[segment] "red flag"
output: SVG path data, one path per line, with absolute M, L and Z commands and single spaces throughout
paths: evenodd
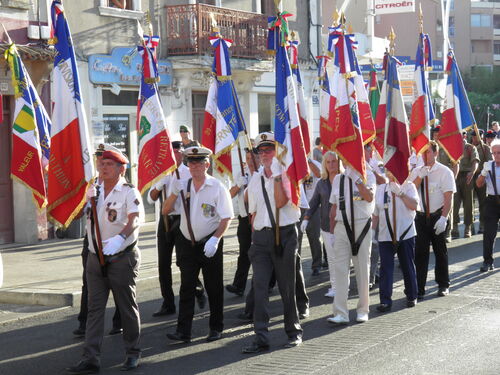
M 330 59 L 328 56 L 317 56 L 318 60 L 318 78 L 320 86 L 320 137 L 323 153 L 333 150 L 334 136 L 332 127 L 329 121 L 330 117 L 334 116 L 336 103 L 336 99 L 334 94 L 331 90 L 330 82 L 327 71 L 327 64 Z M 338 68 L 334 66 L 335 72 L 333 77 L 333 81 L 338 80 Z

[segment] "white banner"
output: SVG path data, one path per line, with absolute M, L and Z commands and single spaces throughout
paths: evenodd
M 374 0 L 375 15 L 396 13 L 415 12 L 415 0 Z

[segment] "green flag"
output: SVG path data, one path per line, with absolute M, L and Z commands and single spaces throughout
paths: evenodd
M 369 101 L 373 119 L 375 119 L 379 103 L 380 97 L 380 92 L 377 80 L 376 71 L 374 67 L 372 65 L 372 69 L 370 71 L 369 95 Z

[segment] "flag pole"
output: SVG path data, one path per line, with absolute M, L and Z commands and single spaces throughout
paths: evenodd
M 279 210 L 280 210 L 276 202 L 275 208 L 276 216 L 275 240 L 275 245 L 277 248 L 280 244 L 280 239 L 279 218 Z M 280 7 L 281 0 L 274 0 L 276 9 L 277 17 L 279 17 Z M 275 144 L 275 148 L 277 154 L 278 149 L 278 145 L 276 141 Z M 284 42 L 281 41 L 281 37 L 279 34 L 278 38 L 280 44 Z M 277 32 L 281 33 L 281 26 L 280 25 Z M 276 64 L 276 58 L 275 61 L 275 69 L 277 69 Z

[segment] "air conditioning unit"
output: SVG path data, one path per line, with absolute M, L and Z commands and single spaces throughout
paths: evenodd
M 50 37 L 50 26 L 40 26 L 40 38 L 44 40 L 48 40 Z
M 36 39 L 36 40 L 40 39 L 40 30 L 39 26 L 35 25 L 29 25 L 28 28 L 28 38 L 31 39 Z

